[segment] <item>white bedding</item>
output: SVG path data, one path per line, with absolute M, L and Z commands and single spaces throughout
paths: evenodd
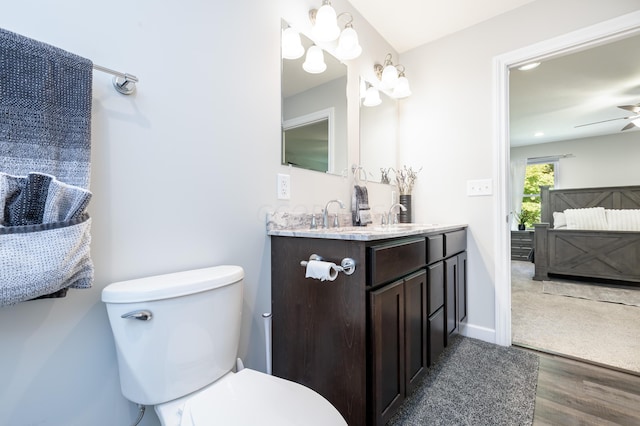
M 567 229 L 596 230 L 608 230 L 608 227 L 604 208 L 600 207 L 593 207 L 595 208 L 571 209 L 566 209 L 564 212 L 567 224 Z
M 609 230 L 632 231 L 640 231 L 640 209 L 629 209 L 627 210 L 606 210 L 605 212 Z
M 553 225 L 554 229 L 599 230 L 630 231 L 640 231 L 640 209 L 627 209 L 621 210 L 605 209 L 602 207 L 593 207 L 595 208 L 572 209 L 567 209 L 562 212 L 553 212 Z

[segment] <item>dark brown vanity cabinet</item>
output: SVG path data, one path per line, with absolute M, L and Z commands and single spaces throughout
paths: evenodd
M 368 247 L 368 263 L 370 270 L 368 280 L 372 289 L 369 293 L 369 309 L 370 369 L 369 376 L 371 380 L 370 395 L 371 407 L 369 424 L 384 425 L 397 410 L 407 395 L 411 393 L 427 367 L 427 326 L 426 317 L 427 295 L 427 276 L 424 268 L 426 261 L 426 243 L 423 237 L 396 240 Z M 393 281 L 376 289 L 376 285 L 389 281 Z
M 465 244 L 463 250 L 450 256 L 446 250 L 447 232 L 372 241 L 340 240 L 272 236 L 272 350 L 273 374 L 305 385 L 321 394 L 338 409 L 350 426 L 385 425 L 431 364 L 435 361 L 446 345 L 448 305 L 446 298 L 466 293 L 466 285 L 456 284 L 454 293 L 447 291 L 448 277 L 447 266 L 454 257 L 458 266 L 466 248 L 466 230 L 460 229 L 464 234 Z M 350 276 L 340 273 L 334 282 L 305 279 L 305 271 L 299 261 L 309 259 L 310 254 L 318 254 L 337 265 L 345 257 L 354 258 L 357 270 Z M 455 311 L 459 322 L 462 311 L 460 302 L 455 301 Z M 462 233 L 449 238 L 450 244 L 455 240 L 461 241 Z M 460 265 L 453 274 L 459 276 Z
M 466 318 L 467 310 L 467 270 L 466 263 L 467 259 L 466 252 L 466 231 L 462 230 L 445 234 L 445 254 L 447 257 L 444 262 L 446 273 L 445 284 L 446 282 L 445 292 L 446 304 L 445 308 L 446 320 L 446 336 L 448 337 L 459 332 L 459 324 Z

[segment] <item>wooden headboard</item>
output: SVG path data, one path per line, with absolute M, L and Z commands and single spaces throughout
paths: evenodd
M 559 189 L 550 190 L 548 186 L 541 186 L 541 222 L 552 224 L 553 220 L 553 212 L 561 212 L 567 209 L 594 207 L 603 207 L 607 209 L 640 209 L 640 186 L 601 187 L 597 188 Z

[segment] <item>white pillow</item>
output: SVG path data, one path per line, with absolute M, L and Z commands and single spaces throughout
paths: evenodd
M 605 212 L 609 230 L 624 231 L 640 231 L 640 209 L 611 210 L 607 209 Z
M 565 214 L 562 212 L 553 212 L 553 228 L 556 229 L 565 228 L 567 227 L 567 223 Z
M 608 227 L 604 207 L 592 207 L 594 208 L 572 209 L 567 209 L 564 211 L 567 223 L 567 229 L 596 230 L 608 230 Z

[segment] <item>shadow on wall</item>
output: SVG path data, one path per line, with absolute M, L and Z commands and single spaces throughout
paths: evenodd
M 114 341 L 111 332 L 105 307 L 98 296 L 99 289 L 73 290 L 66 299 L 35 300 L 2 309 L 13 319 L 2 321 L 3 353 L 6 359 L 16 359 L 15 368 L 11 369 L 12 375 L 3 377 L 4 392 L 0 392 L 0 398 L 9 410 L 5 412 L 0 408 L 0 425 L 60 424 L 62 418 L 67 425 L 69 419 L 75 419 L 72 424 L 78 426 L 91 424 L 99 405 L 112 406 L 113 424 L 128 424 L 136 415 L 137 407 L 121 396 Z M 30 339 L 24 335 L 28 329 L 31 336 L 43 333 L 48 335 Z M 86 379 L 71 383 L 68 376 L 85 377 Z M 21 321 L 19 330 L 11 324 L 15 321 Z M 89 308 L 83 315 L 80 311 L 85 305 Z M 22 365 L 20 360 L 30 360 L 28 365 Z M 45 341 L 56 346 L 42 346 Z M 22 407 L 39 407 L 38 411 Z M 56 324 L 51 325 L 51 318 L 55 318 Z M 84 387 L 78 387 L 76 383 L 82 383 Z M 77 342 L 83 342 L 82 346 L 78 346 Z

